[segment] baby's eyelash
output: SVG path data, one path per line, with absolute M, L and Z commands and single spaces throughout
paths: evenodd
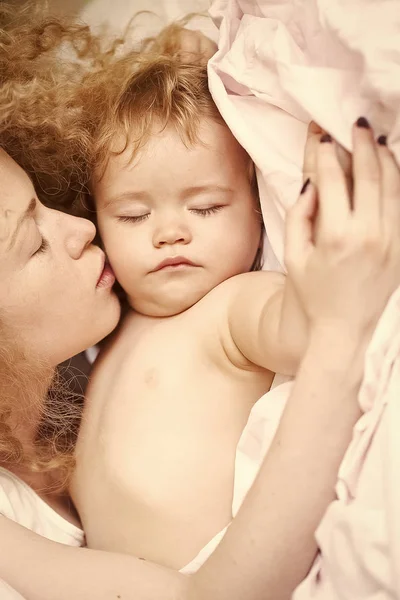
M 221 210 L 225 206 L 221 205 L 216 205 L 218 206 L 214 206 L 202 209 L 201 208 L 197 209 L 190 209 L 191 212 L 197 215 L 204 217 L 215 213 Z M 143 221 L 147 219 L 150 215 L 150 212 L 143 215 L 133 216 L 117 216 L 118 221 L 126 223 L 138 223 Z
M 191 211 L 192 212 L 200 216 L 204 217 L 208 215 L 213 214 L 220 211 L 224 206 L 222 205 L 216 205 L 218 206 L 214 206 L 202 209 L 190 209 Z
M 148 212 L 147 214 L 136 216 L 119 216 L 117 217 L 120 222 L 132 223 L 133 222 L 137 223 L 143 221 L 148 218 L 149 214 Z
M 35 251 L 34 255 L 36 255 L 45 252 L 49 247 L 48 241 L 43 238 L 42 237 L 42 241 L 40 247 Z

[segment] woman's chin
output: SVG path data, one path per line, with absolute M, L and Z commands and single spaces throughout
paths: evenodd
M 119 323 L 121 314 L 121 307 L 118 299 L 114 293 L 110 298 L 110 304 L 107 309 L 100 313 L 97 319 L 93 319 L 93 315 L 89 317 L 87 323 L 91 327 L 87 329 L 85 339 L 82 338 L 80 344 L 76 346 L 76 351 L 64 359 L 62 360 L 66 360 L 79 353 L 97 344 L 113 332 Z

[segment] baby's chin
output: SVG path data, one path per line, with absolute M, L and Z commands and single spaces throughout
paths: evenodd
M 172 297 L 160 294 L 161 296 L 152 298 L 142 299 L 128 297 L 129 306 L 136 312 L 150 317 L 161 318 L 172 317 L 180 314 L 186 311 L 203 298 L 205 294 L 199 295 L 186 294 L 185 296 L 177 297 Z

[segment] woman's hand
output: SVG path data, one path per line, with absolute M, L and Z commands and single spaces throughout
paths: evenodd
M 303 183 L 309 179 L 316 184 L 317 182 L 317 164 L 318 150 L 321 137 L 327 133 L 318 125 L 314 122 L 310 122 L 308 129 L 303 162 Z M 349 192 L 351 195 L 353 190 L 352 183 L 352 155 L 342 146 L 336 143 L 336 148 L 338 160 L 345 176 Z
M 329 136 L 323 134 L 316 150 L 316 184 L 310 182 L 288 215 L 286 241 L 286 265 L 312 327 L 321 324 L 332 326 L 341 324 L 350 330 L 362 331 L 370 335 L 390 296 L 400 283 L 400 174 L 396 162 L 382 139 L 380 144 L 375 142 L 371 130 L 365 120 L 360 119 L 353 130 L 353 158 L 352 171 L 354 186 L 353 194 L 349 193 L 344 171 L 339 162 L 335 144 Z

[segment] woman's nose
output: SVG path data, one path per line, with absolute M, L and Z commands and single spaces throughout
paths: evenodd
M 80 258 L 85 249 L 91 244 L 96 234 L 96 229 L 94 224 L 87 219 L 66 215 L 67 223 L 67 229 L 66 242 L 67 250 L 71 257 L 76 260 Z

